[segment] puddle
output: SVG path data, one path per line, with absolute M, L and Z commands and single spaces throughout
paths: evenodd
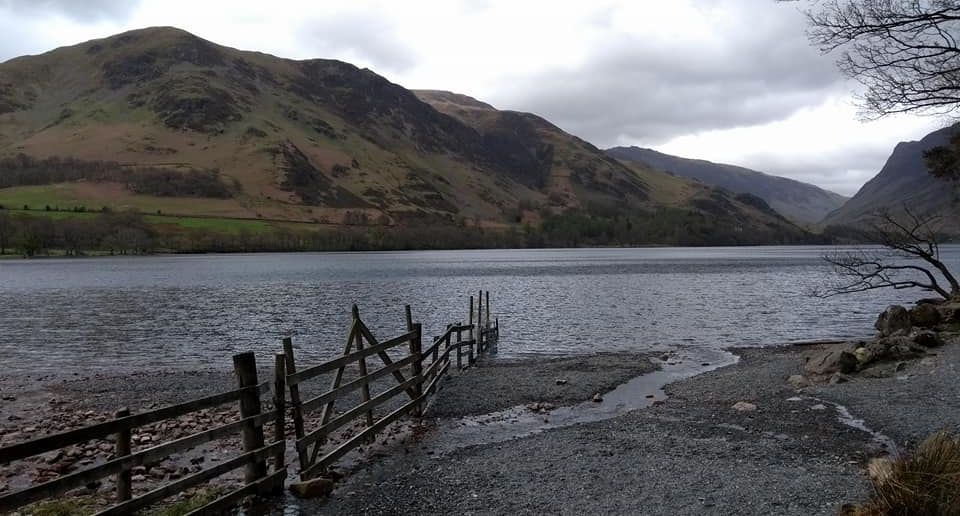
M 676 351 L 667 361 L 657 361 L 662 369 L 629 380 L 604 395 L 601 402 L 587 401 L 575 405 L 558 407 L 546 412 L 535 412 L 522 405 L 501 411 L 453 420 L 439 420 L 436 431 L 432 432 L 429 447 L 437 456 L 470 446 L 497 443 L 571 425 L 606 420 L 634 410 L 646 408 L 667 397 L 663 389 L 668 384 L 736 363 L 739 359 L 735 354 L 721 350 L 689 348 Z
M 832 406 L 836 411 L 838 421 L 842 424 L 869 434 L 874 444 L 885 451 L 891 456 L 896 457 L 898 454 L 898 449 L 894 440 L 881 432 L 874 430 L 867 426 L 865 420 L 857 418 L 852 415 L 848 407 L 837 403 L 808 396 L 797 396 L 799 397 L 790 398 L 786 401 L 813 401 L 818 404 L 810 407 L 813 410 L 824 410 L 826 405 Z

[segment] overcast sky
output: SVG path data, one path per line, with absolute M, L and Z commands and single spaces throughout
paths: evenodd
M 822 56 L 806 42 L 800 3 L 781 4 L 770 0 L 647 0 L 534 1 L 466 0 L 347 1 L 69 0 L 0 0 L 0 61 L 137 28 L 161 25 L 176 26 L 218 43 L 293 58 L 336 58 L 369 68 L 406 87 L 450 90 L 474 96 L 499 108 L 534 112 L 600 147 L 638 145 L 681 156 L 731 163 L 808 182 L 849 196 L 877 172 L 898 141 L 915 140 L 946 123 L 941 119 L 904 116 L 860 123 L 850 92 L 856 87 L 837 73 L 831 56 Z

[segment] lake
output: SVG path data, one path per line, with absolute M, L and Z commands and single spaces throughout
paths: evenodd
M 280 350 L 281 337 L 292 335 L 300 357 L 312 361 L 331 356 L 342 350 L 353 302 L 375 335 L 388 338 L 404 331 L 403 304 L 411 303 L 415 321 L 423 322 L 425 339 L 441 333 L 446 323 L 467 320 L 468 296 L 482 289 L 491 291 L 493 313 L 501 323 L 500 356 L 710 348 L 740 345 L 777 345 L 798 341 L 869 336 L 877 313 L 890 303 L 906 303 L 926 295 L 920 292 L 884 290 L 825 299 L 811 297 L 808 292 L 830 278 L 830 269 L 819 257 L 830 248 L 809 247 L 510 250 L 165 256 L 0 261 L 0 362 L 12 373 L 136 371 L 146 369 L 230 369 L 232 353 L 253 350 L 264 360 Z M 960 269 L 960 246 L 944 246 L 945 259 Z

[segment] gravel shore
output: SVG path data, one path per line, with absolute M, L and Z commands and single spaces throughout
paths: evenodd
M 899 445 L 906 445 L 942 427 L 960 429 L 960 398 L 956 390 L 960 344 L 940 348 L 933 360 L 911 362 L 893 379 L 858 379 L 848 384 L 815 386 L 799 393 L 784 381 L 801 369 L 803 348 L 736 349 L 739 363 L 669 385 L 665 401 L 647 409 L 636 410 L 611 419 L 559 428 L 491 445 L 469 446 L 451 451 L 432 449 L 429 432 L 410 454 L 374 463 L 343 481 L 329 501 L 302 505 L 304 513 L 353 514 L 419 514 L 442 513 L 485 514 L 583 513 L 620 514 L 836 514 L 843 503 L 861 500 L 870 489 L 863 469 L 870 458 L 886 452 L 874 435 L 841 422 L 844 407 L 868 428 L 888 435 Z M 455 399 L 457 389 L 471 390 L 480 387 L 464 380 L 449 383 L 442 395 Z M 740 401 L 756 405 L 756 410 L 740 412 L 731 408 Z
M 807 347 L 734 348 L 739 362 L 665 385 L 639 382 L 634 378 L 668 378 L 689 363 L 689 374 L 731 363 L 714 354 L 708 358 L 683 352 L 657 357 L 617 353 L 549 359 L 509 360 L 486 356 L 475 368 L 450 374 L 420 427 L 371 461 L 360 461 L 328 500 L 297 500 L 286 496 L 277 512 L 311 514 L 499 514 L 582 513 L 621 514 L 836 514 L 842 504 L 863 499 L 870 489 L 863 469 L 870 458 L 887 453 L 882 437 L 904 448 L 941 428 L 960 429 L 960 343 L 953 342 L 924 359 L 908 362 L 890 378 L 857 378 L 850 383 L 817 385 L 797 392 L 785 379 L 800 371 Z M 0 436 L 60 412 L 109 414 L 121 405 L 136 410 L 174 403 L 233 388 L 234 380 L 230 372 L 208 371 L 47 379 L 0 378 L 1 390 L 17 394 L 0 405 Z M 591 401 L 597 392 L 613 400 L 635 395 L 637 405 L 618 408 Z M 732 408 L 741 401 L 754 406 L 741 412 Z M 529 431 L 529 422 L 542 423 L 536 431 Z M 860 430 L 848 419 L 862 419 Z

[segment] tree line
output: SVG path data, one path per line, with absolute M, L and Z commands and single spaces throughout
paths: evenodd
M 116 182 L 124 184 L 126 188 L 135 193 L 154 196 L 177 197 L 227 198 L 234 196 L 231 187 L 224 182 L 217 169 L 191 169 L 183 171 L 153 166 L 133 167 L 110 161 L 83 160 L 67 157 L 35 158 L 22 154 L 0 159 L 0 188 L 23 186 L 32 186 L 81 181 L 104 182 Z M 239 189 L 236 183 L 232 189 Z

